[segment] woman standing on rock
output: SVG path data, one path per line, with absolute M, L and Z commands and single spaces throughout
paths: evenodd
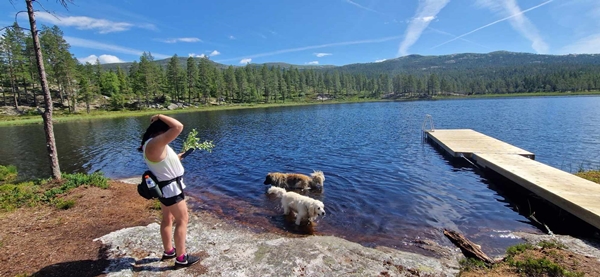
M 188 221 L 188 212 L 183 189 L 186 187 L 182 180 L 184 169 L 181 163 L 181 154 L 177 154 L 168 144 L 177 138 L 183 129 L 183 124 L 171 117 L 161 114 L 151 116 L 151 123 L 144 134 L 139 150 L 143 153 L 144 159 L 148 167 L 157 178 L 159 182 L 170 181 L 167 185 L 161 186 L 163 197 L 158 199 L 161 203 L 162 216 L 161 227 L 160 231 L 164 249 L 162 260 L 175 258 L 175 268 L 187 267 L 199 261 L 198 257 L 192 256 L 187 254 L 185 246 Z M 175 222 L 175 248 L 172 243 L 172 228 L 173 222 Z

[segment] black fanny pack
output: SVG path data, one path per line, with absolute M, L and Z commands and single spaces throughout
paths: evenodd
M 164 187 L 175 181 L 182 192 L 183 192 L 182 183 L 181 185 L 182 176 L 177 177 L 169 180 L 163 181 L 158 181 L 155 175 L 149 170 L 145 171 L 142 177 L 141 183 L 139 184 L 137 189 L 139 194 L 146 199 L 163 198 L 162 189 Z M 145 176 L 149 176 L 156 185 L 151 188 L 147 185 Z

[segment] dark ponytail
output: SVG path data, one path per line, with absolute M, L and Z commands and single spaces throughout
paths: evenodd
M 162 133 L 166 132 L 170 127 L 164 122 L 159 119 L 150 124 L 146 131 L 143 135 L 140 147 L 138 149 L 139 152 L 143 152 L 143 147 L 147 140 L 154 137 L 159 134 Z

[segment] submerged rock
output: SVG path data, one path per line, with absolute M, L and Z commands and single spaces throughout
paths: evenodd
M 124 229 L 111 233 L 97 239 L 105 245 L 105 256 L 111 262 L 105 272 L 110 276 L 145 276 L 163 275 L 166 270 L 169 276 L 194 276 L 202 274 L 207 276 L 384 276 L 455 276 L 458 272 L 457 257 L 434 258 L 412 253 L 404 252 L 389 248 L 369 248 L 337 237 L 329 236 L 286 237 L 270 233 L 257 233 L 243 227 L 236 226 L 207 215 L 191 215 L 187 241 L 187 252 L 198 255 L 202 258 L 198 264 L 184 270 L 172 271 L 173 260 L 161 262 L 162 245 L 159 230 L 159 224 L 155 223 L 149 225 Z

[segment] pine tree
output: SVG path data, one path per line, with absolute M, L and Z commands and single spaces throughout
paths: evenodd
M 43 54 L 41 48 L 35 19 L 35 15 L 33 5 L 33 0 L 26 0 L 27 11 L 30 25 L 30 29 L 33 40 L 34 51 L 36 56 L 37 66 L 44 97 L 44 101 L 46 106 L 42 116 L 44 123 L 44 129 L 46 137 L 46 142 L 51 168 L 53 179 L 60 180 L 61 178 L 61 174 L 54 136 L 52 119 L 53 105 L 46 77 Z M 58 0 L 65 7 L 72 1 L 67 0 Z
M 236 68 L 235 71 L 235 76 L 237 83 L 237 91 L 238 89 L 237 98 L 242 102 L 246 102 L 248 97 L 248 84 L 245 69 L 241 68 Z
M 233 66 L 229 66 L 226 70 L 224 74 L 224 78 L 225 88 L 227 92 L 226 94 L 226 98 L 227 102 L 229 102 L 233 101 L 234 95 L 237 90 L 237 82 Z
M 195 60 L 193 57 L 189 57 L 187 60 L 186 75 L 187 73 L 188 102 L 191 106 L 192 102 L 192 98 L 197 92 L 198 72 L 198 68 Z
M 94 69 L 92 65 L 88 62 L 84 65 L 78 65 L 79 77 L 78 75 L 79 82 L 78 87 L 79 85 L 80 94 L 83 98 L 86 105 L 86 111 L 89 115 L 91 108 L 91 103 L 94 99 L 95 91 L 94 85 L 92 81 L 94 73 Z
M 177 57 L 176 53 L 175 55 L 171 57 L 167 66 L 166 75 L 167 90 L 171 98 L 175 101 L 179 101 L 179 97 L 181 92 L 180 89 L 180 83 L 181 85 L 180 79 L 179 68 L 180 68 L 178 55 Z
M 25 51 L 25 37 L 19 25 L 15 22 L 9 29 L 8 27 L 2 37 L 0 48 L 2 49 L 3 57 L 6 63 L 8 71 L 8 75 L 13 96 L 13 104 L 15 109 L 19 110 L 18 106 L 20 101 L 19 81 L 23 80 L 27 74 L 25 67 L 27 60 L 24 55 Z M 26 87 L 25 82 L 23 81 L 23 85 Z M 6 104 L 6 97 L 5 102 Z
M 198 99 L 202 94 L 204 101 L 203 99 L 204 104 L 208 104 L 208 100 L 210 96 L 211 88 L 213 81 L 213 74 L 212 65 L 207 57 L 204 57 L 200 59 L 198 67 L 198 76 L 197 85 L 199 94 Z

